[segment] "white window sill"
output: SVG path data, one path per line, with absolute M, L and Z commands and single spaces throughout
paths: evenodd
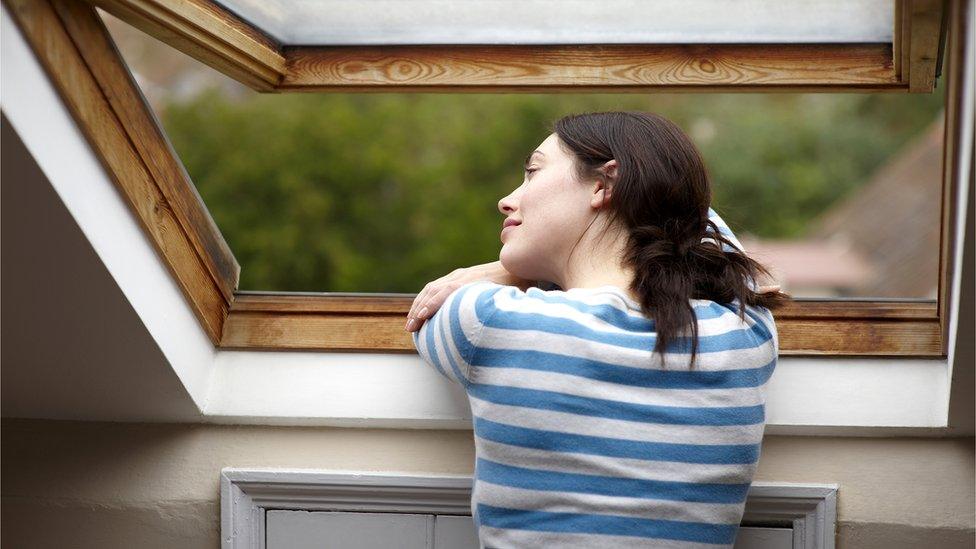
M 295 352 L 218 351 L 215 363 L 216 368 L 203 412 L 212 421 L 222 423 L 247 423 L 402 428 L 471 429 L 470 410 L 463 389 L 444 378 L 415 355 L 389 354 Z M 892 434 L 892 430 L 929 430 L 947 425 L 947 362 L 943 360 L 897 359 L 883 358 L 830 359 L 781 357 L 767 390 L 767 434 Z

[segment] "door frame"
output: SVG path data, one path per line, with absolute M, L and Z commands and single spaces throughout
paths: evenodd
M 226 467 L 220 472 L 221 549 L 265 549 L 265 512 L 270 509 L 313 511 L 392 512 L 471 516 L 472 477 L 465 475 L 444 475 L 370 471 Z M 798 549 L 835 549 L 837 484 L 754 482 L 749 490 L 742 522 L 744 526 L 773 527 L 789 527 L 793 529 L 793 548 Z

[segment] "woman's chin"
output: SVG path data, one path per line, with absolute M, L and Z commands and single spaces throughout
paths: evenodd
M 533 264 L 526 260 L 525 256 L 517 253 L 511 245 L 505 245 L 500 252 L 499 257 L 499 261 L 506 271 L 517 277 L 529 280 L 533 280 L 539 278 L 534 274 L 537 270 Z
M 521 262 L 516 251 L 512 245 L 505 243 L 499 253 L 499 260 L 501 264 L 508 272 L 518 276 L 517 271 L 521 270 L 520 267 Z

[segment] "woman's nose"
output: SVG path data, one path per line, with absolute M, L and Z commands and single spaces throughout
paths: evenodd
M 516 211 L 518 207 L 518 194 L 522 186 L 520 186 L 510 193 L 502 198 L 498 202 L 498 209 L 503 215 L 508 216 L 510 212 Z
M 498 205 L 498 209 L 502 214 L 507 216 L 511 212 L 515 210 L 512 199 L 512 194 L 506 196 L 499 200 Z

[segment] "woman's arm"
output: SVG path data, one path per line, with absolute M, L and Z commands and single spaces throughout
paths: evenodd
M 466 387 L 471 384 L 472 357 L 479 345 L 479 337 L 483 330 L 484 324 L 494 308 L 491 304 L 495 294 L 502 291 L 513 292 L 515 288 L 485 280 L 462 284 L 448 295 L 441 306 L 428 318 L 420 321 L 420 325 L 412 334 L 414 345 L 420 357 L 442 375 L 451 381 Z
M 744 252 L 744 248 L 726 223 L 712 207 L 709 207 L 708 213 L 709 215 L 709 219 L 715 223 L 719 227 L 719 231 L 721 235 L 732 241 L 736 248 Z M 723 249 L 726 251 L 735 251 L 726 244 L 723 242 Z
M 436 313 L 443 305 L 447 297 L 458 288 L 468 283 L 485 280 L 506 286 L 514 286 L 524 291 L 536 284 L 536 282 L 523 279 L 511 274 L 501 264 L 499 260 L 466 268 L 459 268 L 444 276 L 428 283 L 417 295 L 408 314 L 408 318 L 404 327 L 405 331 L 414 331 L 419 328 L 422 323 Z
M 727 224 L 711 206 L 709 209 L 709 218 L 718 226 L 720 234 L 731 241 L 740 252 L 746 253 L 741 243 L 733 233 Z M 769 284 L 759 285 L 755 280 L 750 278 L 748 284 L 751 289 L 760 293 L 775 292 L 781 289 L 781 286 L 773 281 Z M 721 243 L 724 251 L 736 251 L 731 247 L 725 243 Z
M 427 284 L 416 297 L 408 314 L 408 318 L 404 327 L 405 331 L 411 332 L 416 330 L 442 307 L 447 296 L 464 284 L 481 280 L 485 280 L 508 286 L 514 286 L 524 291 L 531 287 L 538 287 L 544 290 L 561 289 L 557 284 L 547 281 L 533 281 L 520 278 L 508 272 L 498 260 L 489 263 L 458 269 L 447 275 Z M 745 252 L 742 245 L 725 222 L 711 206 L 708 211 L 710 219 L 717 225 L 722 236 L 731 241 L 739 251 Z M 761 286 L 758 291 L 767 291 L 777 286 Z M 736 250 L 723 242 L 723 249 L 727 251 Z M 755 281 L 750 281 L 750 286 L 755 290 L 757 286 Z

